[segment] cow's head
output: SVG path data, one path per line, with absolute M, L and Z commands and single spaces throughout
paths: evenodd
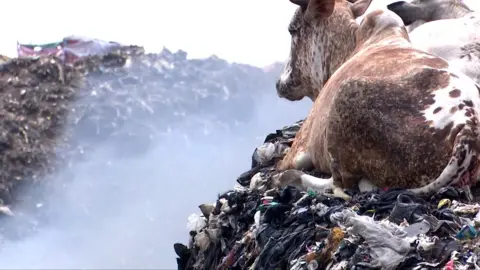
M 424 21 L 426 22 L 444 19 L 458 18 L 464 15 L 468 12 L 472 12 L 472 10 L 460 0 L 414 0 L 409 3 L 405 1 L 398 1 L 388 5 L 387 8 L 399 15 L 407 26 L 417 21 Z
M 281 76 L 276 85 L 278 96 L 292 101 L 300 100 L 306 96 L 314 101 L 325 82 L 331 77 L 331 73 L 343 63 L 355 46 L 355 31 L 358 26 L 354 19 L 364 13 L 372 0 L 359 0 L 354 3 L 343 0 L 289 0 L 299 6 L 290 23 L 288 30 L 291 36 L 291 44 L 290 55 Z

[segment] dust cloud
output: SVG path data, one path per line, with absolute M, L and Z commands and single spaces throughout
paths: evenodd
M 64 183 L 49 191 L 49 196 L 36 206 L 48 207 L 47 216 L 48 223 L 43 224 L 37 233 L 20 240 L 5 239 L 0 254 L 0 269 L 23 269 L 96 268 L 176 269 L 176 264 L 173 243 L 177 242 L 188 243 L 187 216 L 194 212 L 199 213 L 197 205 L 215 201 L 217 194 L 232 188 L 238 175 L 249 169 L 254 148 L 262 143 L 266 135 L 305 117 L 312 101 L 289 102 L 278 98 L 273 87 L 265 90 L 263 95 L 255 99 L 255 116 L 240 129 L 233 132 L 221 131 L 208 136 L 189 136 L 196 130 L 178 130 L 154 143 L 148 153 L 134 158 L 119 157 L 114 150 L 118 145 L 103 144 L 88 155 L 88 160 L 56 175 Z M 124 142 L 125 146 L 136 142 Z

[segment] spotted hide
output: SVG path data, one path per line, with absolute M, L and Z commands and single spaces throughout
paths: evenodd
M 401 19 L 394 12 L 378 10 L 366 15 L 360 26 L 353 20 L 368 7 L 369 0 L 361 0 L 352 5 L 344 0 L 311 0 L 302 4 L 292 21 L 303 19 L 302 23 L 292 35 L 292 45 L 290 69 L 295 71 L 283 76 L 277 84 L 279 95 L 298 98 L 309 94 L 305 89 L 321 89 L 308 116 L 296 138 L 292 147 L 279 168 L 288 169 L 275 180 L 278 185 L 294 184 L 301 187 L 321 190 L 333 188 L 335 195 L 349 199 L 342 189 L 356 187 L 362 179 L 366 179 L 378 187 L 407 188 L 420 195 L 428 195 L 447 185 L 456 185 L 468 188 L 476 178 L 478 165 L 479 141 L 479 122 L 480 90 L 472 80 L 462 73 L 451 69 L 445 60 L 413 48 Z M 315 76 L 323 78 L 325 85 L 316 84 L 303 88 L 297 88 L 293 85 L 284 85 L 285 81 Z M 330 179 L 322 179 L 307 175 L 299 171 L 305 165 L 311 165 L 333 175 Z M 337 44 L 336 33 L 352 33 L 351 44 Z M 342 59 L 346 60 L 335 69 L 328 62 L 338 63 Z M 316 80 L 302 82 L 304 86 Z M 288 78 L 296 75 L 300 78 Z

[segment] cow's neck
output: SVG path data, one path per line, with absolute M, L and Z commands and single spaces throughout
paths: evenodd
M 358 29 L 358 26 L 353 19 L 351 24 L 347 23 L 345 27 L 326 27 L 323 29 L 334 29 L 334 31 L 326 31 L 320 36 L 324 37 L 319 48 L 321 55 L 321 81 L 319 82 L 322 87 L 341 65 L 350 57 L 356 46 L 356 33 Z M 335 25 L 342 25 L 342 23 L 335 22 Z

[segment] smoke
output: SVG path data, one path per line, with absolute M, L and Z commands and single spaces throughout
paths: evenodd
M 243 129 L 233 132 L 224 132 L 200 138 L 186 134 L 195 134 L 196 130 L 182 130 L 172 134 L 155 143 L 147 154 L 136 158 L 117 157 L 111 145 L 105 144 L 88 154 L 89 160 L 59 173 L 56 178 L 63 179 L 62 184 L 49 191 L 47 200 L 37 202 L 37 207 L 48 207 L 48 224 L 41 227 L 38 232 L 21 240 L 5 240 L 0 253 L 0 269 L 10 269 L 97 268 L 176 269 L 175 255 L 173 251 L 173 243 L 178 242 L 188 243 L 188 232 L 186 226 L 187 216 L 194 212 L 199 212 L 197 205 L 204 203 L 214 203 L 217 194 L 232 188 L 239 174 L 249 169 L 254 148 L 260 145 L 267 134 L 305 117 L 311 104 L 308 100 L 294 103 L 279 99 L 276 95 L 272 84 L 272 89 L 255 100 L 255 116 Z

